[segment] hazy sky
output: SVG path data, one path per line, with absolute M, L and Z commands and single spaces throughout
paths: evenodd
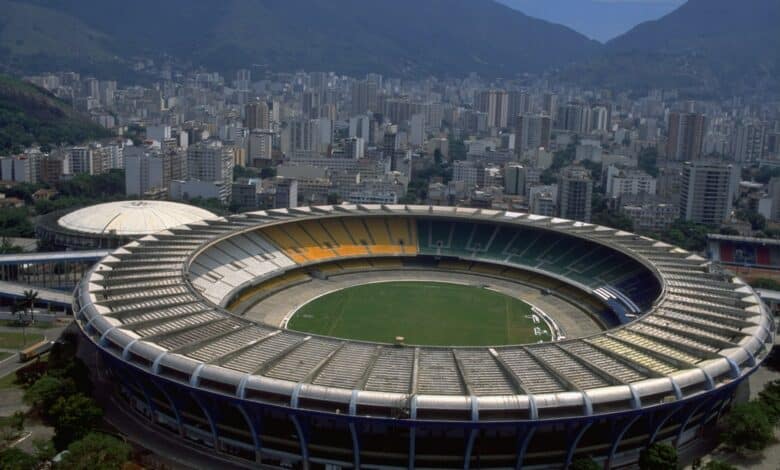
M 565 25 L 589 37 L 604 42 L 626 32 L 634 26 L 642 22 L 659 18 L 679 7 L 686 0 L 496 0 L 517 9 L 528 15 Z

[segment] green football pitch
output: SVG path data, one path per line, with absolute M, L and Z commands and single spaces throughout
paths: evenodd
M 323 335 L 360 340 L 393 343 L 397 336 L 405 337 L 405 344 L 439 346 L 482 346 L 527 343 L 551 339 L 550 330 L 543 320 L 532 313 L 529 304 L 515 298 L 480 287 L 434 282 L 386 282 L 361 285 L 329 293 L 306 304 L 293 315 L 287 325 L 289 329 Z

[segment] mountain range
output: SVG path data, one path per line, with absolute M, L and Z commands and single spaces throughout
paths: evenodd
M 370 71 L 405 77 L 436 75 L 462 76 L 474 71 L 488 77 L 510 77 L 523 73 L 553 72 L 565 80 L 581 84 L 639 89 L 649 87 L 679 86 L 711 92 L 780 88 L 780 36 L 775 29 L 780 22 L 780 0 L 691 0 L 660 19 L 645 22 L 603 45 L 569 28 L 529 16 L 493 0 L 185 0 L 0 0 L 0 68 L 26 73 L 67 68 L 122 77 L 131 57 L 168 55 L 209 68 L 228 71 L 261 63 L 276 71 L 331 70 L 356 76 Z
M 618 36 L 628 31 L 633 27 L 643 22 L 657 19 L 671 12 L 685 2 L 684 0 L 542 0 L 497 0 L 501 3 L 534 17 L 565 25 L 598 41 L 605 42 Z
M 539 71 L 570 63 L 597 50 L 600 44 L 566 27 L 535 19 L 490 0 L 395 0 L 390 2 L 370 0 L 133 0 L 0 0 L 4 18 L 0 20 L 0 42 L 6 55 L 29 67 L 43 68 L 49 58 L 56 61 L 78 57 L 87 63 L 111 62 L 116 57 L 167 53 L 210 68 L 231 69 L 254 64 L 267 64 L 274 70 L 334 70 L 345 73 L 363 73 L 372 71 L 403 76 L 431 74 L 461 75 L 473 72 L 496 76 Z
M 780 22 L 780 0 L 689 0 L 679 8 L 657 20 L 642 23 L 620 36 L 606 43 L 604 49 L 587 61 L 583 61 L 566 71 L 565 76 L 572 82 L 619 88 L 680 87 L 695 93 L 723 93 L 780 92 L 780 33 L 776 27 Z

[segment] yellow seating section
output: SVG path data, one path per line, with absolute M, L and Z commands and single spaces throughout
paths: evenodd
M 313 220 L 263 228 L 263 233 L 282 249 L 296 263 L 316 262 L 343 257 L 375 255 L 406 255 L 417 254 L 416 225 L 412 219 L 381 218 L 357 218 Z
M 304 263 L 309 260 L 303 255 L 303 251 L 300 245 L 278 226 L 271 226 L 263 229 L 263 234 L 272 241 L 292 260 L 297 263 Z
M 363 221 L 368 230 L 369 234 L 373 238 L 373 242 L 368 249 L 374 254 L 387 254 L 389 255 L 404 254 L 399 244 L 392 241 L 384 218 L 370 218 Z
M 389 218 L 387 221 L 387 225 L 389 229 L 392 241 L 401 245 L 402 252 L 405 254 L 417 254 L 417 224 L 409 220 L 401 220 L 393 218 Z
M 368 254 L 368 249 L 363 245 L 355 241 L 349 234 L 341 221 L 337 219 L 325 219 L 314 223 L 319 224 L 323 229 L 336 244 L 333 249 L 340 256 L 359 256 Z

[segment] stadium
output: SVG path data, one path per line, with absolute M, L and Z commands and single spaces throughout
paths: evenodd
M 751 288 L 738 279 L 717 271 L 701 257 L 657 241 L 606 227 L 554 218 L 494 210 L 400 205 L 344 205 L 263 211 L 192 223 L 131 242 L 97 264 L 75 290 L 74 313 L 98 373 L 115 388 L 116 396 L 154 432 L 163 432 L 243 466 L 407 468 L 562 468 L 581 457 L 590 457 L 612 468 L 636 463 L 640 449 L 663 440 L 683 449 L 697 444 L 734 400 L 736 388 L 759 366 L 774 344 L 774 321 Z

